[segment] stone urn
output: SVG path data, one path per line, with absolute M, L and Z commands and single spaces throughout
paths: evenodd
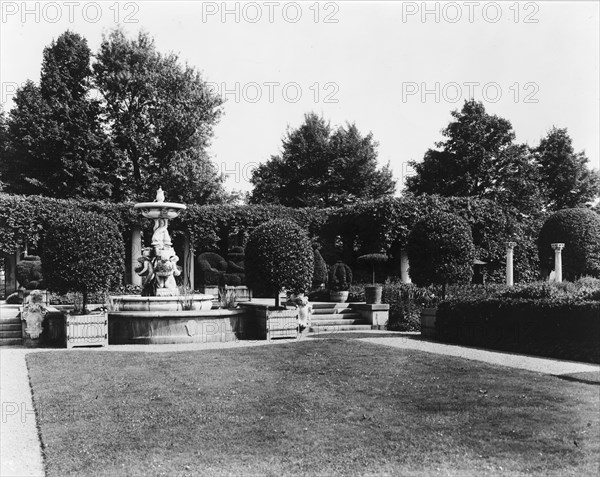
M 339 303 L 343 303 L 347 301 L 349 296 L 349 291 L 347 290 L 341 291 L 337 291 L 331 290 L 330 293 L 330 301 L 332 302 Z

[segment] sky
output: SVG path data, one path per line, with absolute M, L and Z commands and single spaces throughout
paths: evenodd
M 413 173 L 407 162 L 422 159 L 426 150 L 442 139 L 441 131 L 451 120 L 450 113 L 472 97 L 483 102 L 488 112 L 511 120 L 518 141 L 535 147 L 552 126 L 567 127 L 577 151 L 584 150 L 593 168 L 600 169 L 600 74 L 599 1 L 540 2 L 372 2 L 275 2 L 84 1 L 30 2 L 0 1 L 0 67 L 1 103 L 9 111 L 16 88 L 28 79 L 39 81 L 43 48 L 68 29 L 84 36 L 93 52 L 97 51 L 104 35 L 119 24 L 133 37 L 141 29 L 152 35 L 160 52 L 176 52 L 182 61 L 198 69 L 214 91 L 225 99 L 224 115 L 214 130 L 215 136 L 209 151 L 219 170 L 229 176 L 225 184 L 229 190 L 252 190 L 248 180 L 254 167 L 280 152 L 286 129 L 301 126 L 305 114 L 314 111 L 336 126 L 354 122 L 363 134 L 371 132 L 378 144 L 379 164 L 389 163 L 401 190 L 403 178 Z

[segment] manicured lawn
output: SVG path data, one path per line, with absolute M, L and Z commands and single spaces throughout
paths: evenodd
M 396 349 L 345 339 L 318 339 L 254 348 L 173 353 L 107 352 L 90 350 L 45 352 L 28 355 L 28 364 L 43 443 L 48 476 L 87 475 L 294 475 L 514 475 L 597 476 L 600 462 L 600 387 L 461 359 Z

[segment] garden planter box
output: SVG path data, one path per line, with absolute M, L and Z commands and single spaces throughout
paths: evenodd
M 277 309 L 264 305 L 256 305 L 249 303 L 239 305 L 245 308 L 250 308 L 254 310 L 255 325 L 257 329 L 258 338 L 270 340 L 277 338 L 298 338 L 298 308 L 285 308 Z
M 436 335 L 435 331 L 436 319 L 437 308 L 426 308 L 421 311 L 421 336 L 426 337 L 432 338 Z
M 236 294 L 236 302 L 244 302 L 251 301 L 252 297 L 252 293 L 250 289 L 246 286 L 225 286 L 226 290 L 234 290 Z M 215 285 L 206 285 L 199 287 L 199 292 L 206 294 L 211 294 L 217 299 L 219 295 L 219 286 Z
M 107 313 L 102 313 L 82 315 L 74 315 L 67 313 L 65 317 L 65 329 L 66 347 L 69 348 L 81 346 L 108 346 L 108 318 Z
M 340 303 L 345 303 L 348 299 L 349 295 L 349 291 L 330 291 L 330 300 L 331 302 Z
M 373 285 L 371 286 L 365 286 L 365 300 L 367 304 L 381 304 L 382 300 L 382 293 L 383 287 L 380 285 Z

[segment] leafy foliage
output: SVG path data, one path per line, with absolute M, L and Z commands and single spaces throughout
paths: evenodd
M 83 297 L 82 309 L 85 311 L 90 293 L 106 291 L 119 285 L 124 271 L 124 257 L 123 240 L 118 228 L 113 222 L 96 213 L 73 210 L 59 214 L 51 221 L 45 236 L 42 251 L 42 267 L 45 280 L 49 290 L 61 293 L 74 292 L 82 293 Z
M 18 90 L 14 99 L 15 107 L 10 111 L 8 125 L 8 146 L 5 176 L 6 190 L 13 193 L 38 194 L 63 198 L 71 197 L 106 198 L 113 193 L 109 175 L 117 165 L 116 158 L 111 154 L 109 141 L 102 129 L 99 102 L 91 98 L 90 65 L 91 53 L 86 40 L 78 34 L 66 31 L 44 49 L 40 85 L 28 81 Z
M 333 264 L 329 273 L 329 288 L 334 291 L 348 291 L 352 282 L 353 276 L 351 268 L 346 264 L 340 261 Z
M 327 265 L 325 261 L 320 253 L 318 249 L 313 247 L 314 249 L 314 270 L 312 282 L 313 287 L 315 288 L 319 287 L 327 281 L 327 276 L 328 272 L 327 269 Z
M 147 200 L 160 185 L 171 192 L 170 200 L 188 203 L 213 203 L 227 200 L 222 177 L 206 153 L 214 127 L 221 114 L 221 99 L 210 91 L 197 70 L 181 63 L 175 54 L 159 54 L 150 35 L 141 32 L 135 40 L 129 40 L 119 28 L 105 36 L 92 66 L 92 55 L 85 39 L 77 34 L 67 31 L 44 50 L 40 84 L 29 81 L 18 90 L 6 126 L 0 123 L 1 143 L 3 150 L 2 182 L 6 191 L 19 194 L 37 194 L 60 198 L 84 198 L 116 201 Z
M 509 121 L 486 112 L 482 102 L 466 101 L 461 111 L 452 112 L 453 120 L 442 132 L 447 139 L 436 144 L 437 149 L 429 149 L 425 154 L 423 161 L 409 163 L 417 173 L 406 180 L 406 190 L 416 195 L 427 194 L 439 194 L 443 196 L 469 197 L 491 199 L 503 205 L 511 206 L 528 215 L 535 214 L 543 209 L 554 210 L 582 205 L 600 194 L 600 174 L 587 168 L 588 160 L 583 153 L 575 153 L 566 129 L 553 128 L 534 150 L 525 145 L 514 144 L 515 134 Z
M 587 202 L 593 201 L 596 196 L 600 195 L 600 174 L 596 171 L 589 170 L 587 166 L 589 162 L 584 152 L 575 153 L 571 138 L 568 134 L 567 129 L 553 127 L 535 150 L 536 158 L 540 165 L 541 175 L 548 191 L 549 207 L 554 210 L 582 206 Z
M 310 240 L 303 229 L 291 220 L 274 220 L 265 223 L 257 228 L 251 233 L 246 246 L 246 277 L 248 285 L 253 289 L 268 290 L 271 295 L 276 297 L 277 306 L 279 304 L 279 292 L 284 289 L 295 294 L 303 293 L 309 290 L 313 276 L 314 268 L 314 256 Z
M 563 277 L 568 280 L 572 280 L 584 275 L 600 278 L 600 216 L 589 209 L 581 208 L 559 210 L 548 218 L 541 229 L 537 243 L 540 262 L 544 268 L 548 271 L 554 268 L 554 251 L 551 247 L 552 243 L 565 243 L 562 256 Z
M 41 261 L 39 256 L 35 256 L 28 256 L 16 264 L 16 276 L 20 285 L 27 289 L 43 288 L 43 282 Z
M 469 282 L 472 275 L 472 265 L 474 258 L 474 248 L 471 230 L 467 222 L 456 215 L 444 212 L 432 212 L 416 223 L 409 234 L 407 246 L 407 251 L 410 264 L 410 277 L 418 286 L 426 286 L 432 284 L 445 284 L 460 282 Z
M 371 133 L 363 137 L 354 124 L 332 130 L 330 124 L 314 113 L 305 115 L 305 122 L 297 129 L 288 131 L 283 141 L 283 153 L 273 157 L 253 171 L 251 182 L 255 187 L 249 200 L 253 203 L 274 203 L 295 207 L 319 207 L 338 206 L 392 195 L 395 189 L 395 185 L 389 165 L 377 170 L 376 144 Z

